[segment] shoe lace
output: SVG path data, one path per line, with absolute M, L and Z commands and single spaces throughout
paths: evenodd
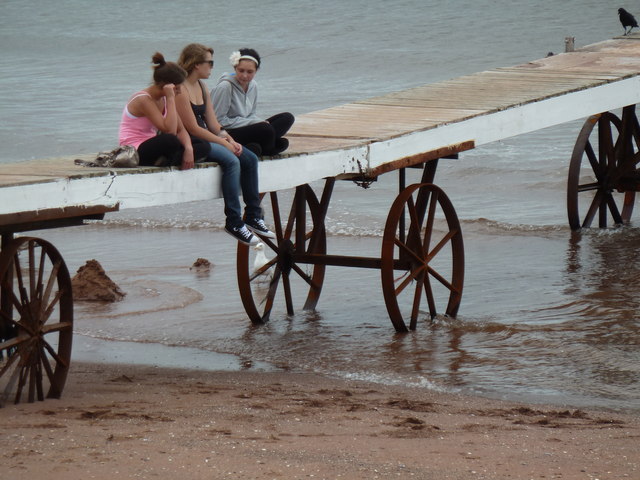
M 252 234 L 244 225 L 236 230 L 240 236 L 241 235 L 244 239 L 248 240 L 251 238 Z
M 263 229 L 267 230 L 267 227 L 265 223 L 262 219 L 255 219 L 253 223 Z

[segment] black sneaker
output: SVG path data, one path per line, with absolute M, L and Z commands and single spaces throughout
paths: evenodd
M 243 244 L 253 246 L 259 243 L 259 239 L 249 231 L 245 225 L 233 228 L 225 227 L 225 231 L 236 239 Z
M 270 231 L 263 220 L 259 218 L 255 218 L 253 219 L 248 219 L 245 223 L 246 227 L 253 232 L 263 237 L 274 239 L 276 238 L 276 234 Z
M 278 155 L 283 152 L 289 147 L 289 143 L 288 139 L 283 137 L 276 140 L 273 148 L 267 151 L 262 152 L 268 156 L 274 156 Z

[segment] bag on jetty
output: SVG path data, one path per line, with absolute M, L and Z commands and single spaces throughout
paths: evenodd
M 137 167 L 139 163 L 139 158 L 137 150 L 133 146 L 125 145 L 124 146 L 120 146 L 111 151 L 99 153 L 94 161 L 87 161 L 79 159 L 75 159 L 74 164 L 89 167 Z

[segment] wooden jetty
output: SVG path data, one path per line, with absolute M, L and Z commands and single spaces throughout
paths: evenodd
M 319 299 L 327 265 L 380 269 L 385 304 L 394 328 L 400 332 L 416 329 L 420 318 L 457 314 L 463 289 L 464 253 L 461 230 L 452 202 L 433 182 L 438 159 L 451 157 L 480 145 L 587 117 L 573 151 L 568 178 L 567 199 L 569 222 L 574 229 L 590 226 L 596 218 L 600 227 L 629 222 L 639 182 L 637 171 L 640 132 L 634 106 L 640 99 L 640 35 L 617 38 L 517 66 L 491 70 L 300 115 L 289 135 L 290 147 L 285 155 L 260 162 L 260 188 L 269 194 L 277 240 L 262 239 L 274 255 L 267 267 L 275 271 L 267 288 L 255 289 L 254 282 L 262 271 L 252 272 L 249 247 L 239 244 L 237 258 L 238 285 L 244 308 L 253 323 L 266 322 L 280 300 L 289 315 L 297 309 L 295 297 L 300 295 L 302 309 L 314 309 Z M 42 239 L 14 234 L 39 229 L 76 225 L 114 210 L 220 198 L 220 169 L 214 164 L 204 164 L 188 171 L 153 167 L 122 169 L 76 167 L 70 157 L 0 165 L 0 233 L 3 239 L 0 254 L 0 389 L 0 402 L 40 399 L 61 394 L 70 360 L 73 313 L 72 293 L 68 270 L 54 246 Z M 327 255 L 325 220 L 335 180 L 352 179 L 367 182 L 389 172 L 399 171 L 400 192 L 390 207 L 379 258 Z M 404 168 L 423 168 L 421 183 L 405 186 Z M 296 189 L 288 211 L 281 204 L 277 191 Z M 317 195 L 308 183 L 324 179 L 324 188 Z M 611 112 L 623 108 L 621 118 Z
M 570 53 L 560 54 L 513 67 L 499 68 L 309 113 L 298 117 L 290 135 L 291 145 L 286 155 L 276 160 L 260 163 L 260 188 L 267 192 L 290 188 L 326 177 L 374 176 L 429 157 L 443 157 L 447 154 L 634 104 L 640 99 L 640 35 L 630 35 L 588 46 Z M 107 169 L 77 167 L 69 157 L 0 165 L 0 215 L 82 205 L 120 205 L 120 209 L 220 198 L 218 168 L 200 168 L 187 172 L 157 168 Z

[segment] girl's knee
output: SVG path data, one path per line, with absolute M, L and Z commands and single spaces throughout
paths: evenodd
M 243 146 L 243 151 L 241 155 L 237 158 L 243 169 L 243 170 L 248 169 L 256 169 L 258 165 L 258 157 L 249 149 Z
M 295 119 L 294 115 L 288 112 L 283 112 L 280 117 L 283 123 L 287 124 L 290 126 L 294 124 Z
M 266 122 L 262 122 L 252 125 L 253 129 L 252 136 L 253 140 L 263 145 L 268 144 L 274 140 L 276 135 L 274 128 L 270 123 Z
M 238 159 L 230 150 L 223 146 L 212 142 L 210 144 L 211 148 L 209 154 L 209 158 L 213 161 L 223 166 L 229 164 L 238 163 Z

